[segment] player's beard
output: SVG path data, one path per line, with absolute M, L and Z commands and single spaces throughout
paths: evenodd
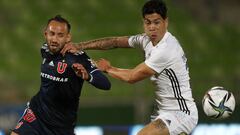
M 59 53 L 63 47 L 65 45 L 57 44 L 53 44 L 49 43 L 48 46 L 48 47 L 51 53 L 52 52 L 54 54 Z

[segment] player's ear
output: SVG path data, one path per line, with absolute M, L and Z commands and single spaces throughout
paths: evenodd
M 67 43 L 70 42 L 72 37 L 70 33 L 68 33 L 67 36 L 67 41 L 66 39 Z
M 43 33 L 44 37 L 47 38 L 47 28 L 44 28 Z
M 165 26 L 166 30 L 168 27 L 168 17 L 164 20 Z

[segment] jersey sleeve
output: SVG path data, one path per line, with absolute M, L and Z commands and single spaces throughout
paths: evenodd
M 89 78 L 88 82 L 97 88 L 101 89 L 108 90 L 111 88 L 111 84 L 107 77 L 99 70 L 97 68 L 93 61 L 93 60 L 90 59 L 90 57 L 88 57 L 86 53 L 82 53 L 84 54 L 78 55 L 77 63 L 82 64 L 87 71 L 88 73 L 90 78 Z
M 145 45 L 148 39 L 146 35 L 147 34 L 137 34 L 139 35 L 130 36 L 128 40 L 129 46 L 133 48 L 144 48 Z
M 149 58 L 145 60 L 145 64 L 156 72 L 159 73 L 161 73 L 166 67 L 167 69 L 168 64 L 170 60 L 170 58 L 168 54 L 166 54 L 168 53 L 160 50 L 155 49 L 157 50 L 153 50 L 150 57 Z
M 76 62 L 82 64 L 88 72 L 88 73 L 92 73 L 98 70 L 96 67 L 96 66 L 92 60 L 90 58 L 84 51 L 83 53 L 77 56 L 77 58 Z

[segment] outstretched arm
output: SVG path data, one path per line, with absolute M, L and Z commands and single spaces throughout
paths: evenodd
M 122 37 L 109 37 L 93 40 L 88 41 L 84 42 L 79 42 L 81 43 L 77 44 L 77 49 L 80 50 L 96 49 L 99 50 L 106 50 L 116 48 L 128 48 L 130 47 L 128 43 L 128 37 L 126 36 Z
M 129 44 L 128 43 L 128 38 L 130 37 L 124 36 L 120 37 L 109 37 L 93 40 L 88 41 L 84 42 L 76 43 L 67 43 L 61 51 L 62 54 L 65 54 L 67 52 L 76 53 L 77 51 L 94 49 L 97 50 L 106 50 L 116 48 L 130 48 Z
M 114 78 L 119 79 L 126 82 L 130 83 L 134 83 L 142 80 L 151 76 L 155 74 L 156 72 L 149 67 L 144 63 L 142 63 L 136 66 L 135 68 L 131 69 L 124 69 L 118 68 L 111 66 L 110 62 L 104 59 L 102 59 L 97 62 L 97 66 L 101 71 L 106 72 L 111 76 Z

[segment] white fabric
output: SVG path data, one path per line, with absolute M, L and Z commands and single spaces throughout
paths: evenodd
M 158 112 L 159 114 L 154 120 L 160 119 L 164 121 L 164 122 L 167 126 L 169 130 L 170 135 L 179 135 L 181 133 L 185 133 L 189 135 L 193 130 L 196 126 L 198 121 L 198 112 L 196 106 L 190 107 L 191 111 L 190 115 L 187 114 L 181 111 L 173 111 L 161 110 Z

